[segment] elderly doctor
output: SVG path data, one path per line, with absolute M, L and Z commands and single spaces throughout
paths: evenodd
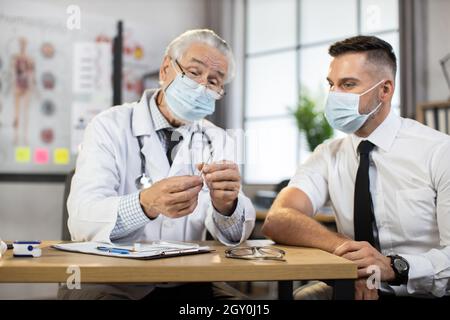
M 232 140 L 224 131 L 203 118 L 213 113 L 215 109 L 215 102 L 224 95 L 224 84 L 231 79 L 234 67 L 233 55 L 227 43 L 210 30 L 192 30 L 184 33 L 171 42 L 167 48 L 159 73 L 161 89 L 145 91 L 139 102 L 114 107 L 100 114 L 93 119 L 86 130 L 67 204 L 69 213 L 68 225 L 73 241 L 88 241 L 141 242 L 157 240 L 172 240 L 181 241 L 204 240 L 207 229 L 216 239 L 227 245 L 239 244 L 248 238 L 254 227 L 255 211 L 249 199 L 241 192 L 240 175 L 236 159 L 236 148 Z M 59 298 L 105 299 L 158 299 L 166 297 L 215 298 L 237 296 L 230 287 L 199 283 L 173 285 L 163 284 L 141 285 L 82 285 L 82 290 L 72 290 L 62 287 L 59 292 Z

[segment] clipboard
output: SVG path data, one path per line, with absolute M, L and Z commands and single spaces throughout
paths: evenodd
M 139 250 L 134 250 L 132 245 L 121 245 L 108 243 L 94 242 L 80 242 L 64 243 L 53 245 L 52 248 L 63 251 L 78 253 L 90 254 L 111 257 L 132 259 L 145 260 L 150 260 L 189 255 L 208 253 L 214 251 L 209 247 L 191 243 L 170 241 L 156 241 L 156 242 L 145 244 L 141 244 Z

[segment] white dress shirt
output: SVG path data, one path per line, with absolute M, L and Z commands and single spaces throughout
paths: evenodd
M 450 136 L 440 133 L 413 120 L 400 117 L 391 112 L 378 128 L 366 139 L 376 146 L 370 154 L 370 166 L 369 171 L 370 187 L 381 250 L 384 255 L 398 254 L 406 259 L 410 264 L 409 279 L 407 285 L 389 287 L 384 283 L 382 288 L 393 291 L 398 295 L 432 296 L 441 296 L 450 294 L 449 280 L 450 276 Z M 299 167 L 295 175 L 290 182 L 290 186 L 297 187 L 306 193 L 311 201 L 315 212 L 329 200 L 334 210 L 338 232 L 354 238 L 353 212 L 355 179 L 359 161 L 357 148 L 362 139 L 353 134 L 341 139 L 333 140 L 318 146 L 309 159 Z

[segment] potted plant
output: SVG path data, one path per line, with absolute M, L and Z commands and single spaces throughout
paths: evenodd
M 317 110 L 315 101 L 307 95 L 301 95 L 299 101 L 296 107 L 293 111 L 299 130 L 304 132 L 310 149 L 312 151 L 320 144 L 333 136 L 333 129 L 327 121 L 322 111 Z

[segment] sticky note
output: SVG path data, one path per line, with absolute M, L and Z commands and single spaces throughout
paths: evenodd
M 34 152 L 34 162 L 38 164 L 44 164 L 48 163 L 49 159 L 49 153 L 47 149 L 41 148 L 36 148 Z
M 15 150 L 15 161 L 19 163 L 26 163 L 31 161 L 31 152 L 29 147 L 16 147 Z
M 62 165 L 70 163 L 69 162 L 70 156 L 69 154 L 69 150 L 66 148 L 56 148 L 53 153 L 54 163 Z

